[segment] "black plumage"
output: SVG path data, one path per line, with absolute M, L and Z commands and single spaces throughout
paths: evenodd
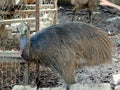
M 35 62 L 38 64 L 39 64 L 52 68 L 56 69 L 57 73 L 58 72 L 68 85 L 75 83 L 74 74 L 76 68 L 79 68 L 83 66 L 87 66 L 91 65 L 91 66 L 105 63 L 111 61 L 112 56 L 114 48 L 114 46 L 112 40 L 108 37 L 106 32 L 103 30 L 94 26 L 85 23 L 79 22 L 71 22 L 73 23 L 56 24 L 44 29 L 43 30 L 38 32 L 30 38 L 30 43 L 29 41 L 28 32 L 30 32 L 26 30 L 28 29 L 27 27 L 19 29 L 17 30 L 21 32 L 21 46 L 23 47 L 20 47 L 22 52 L 21 55 L 25 60 L 31 62 Z

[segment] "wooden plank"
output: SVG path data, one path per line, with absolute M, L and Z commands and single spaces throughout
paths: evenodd
M 49 8 L 47 7 L 52 8 L 55 6 L 52 4 L 40 4 L 40 8 Z M 24 7 L 31 8 L 35 8 L 36 5 L 34 4 L 25 4 L 27 5 L 23 5 Z M 21 7 L 22 7 L 22 6 L 21 6 Z
M 14 62 L 19 63 L 26 62 L 24 59 L 20 58 L 8 57 L 0 57 L 0 63 L 4 63 L 2 62 L 6 63 L 10 63 Z
M 20 56 L 18 51 L 0 51 L 0 62 L 25 62 L 25 60 L 23 60 Z
M 71 85 L 71 86 L 70 90 L 112 90 L 112 89 L 109 83 L 101 83 L 97 84 L 83 84 Z M 30 87 L 30 85 L 24 85 L 26 86 L 20 85 L 15 85 L 12 90 L 24 90 L 22 89 L 29 90 L 36 90 L 36 87 Z M 39 88 L 39 90 L 66 90 L 65 86 L 60 86 L 62 87 L 57 87 L 49 88 L 51 87 L 45 88 Z
M 0 20 L 0 24 L 8 24 L 20 22 L 31 22 L 35 21 L 35 18 L 24 18 L 20 19 L 14 19 L 4 20 Z
M 35 20 L 35 18 L 23 18 L 19 19 L 12 19 L 4 20 L 0 20 L 0 24 L 8 24 L 21 22 L 34 22 Z M 40 20 L 47 19 L 51 18 L 49 17 L 41 17 Z
M 36 90 L 36 87 L 32 87 L 29 85 L 24 85 L 26 86 L 20 85 L 16 85 L 11 89 L 14 90 Z M 46 88 L 39 88 L 39 90 L 66 90 L 66 88 L 64 87 L 55 87 L 51 88 L 50 87 Z
M 28 9 L 35 9 L 35 4 L 22 4 L 24 5 L 19 5 L 19 7 L 24 8 L 24 7 Z M 54 4 L 40 4 L 40 7 L 43 8 L 54 8 Z
M 51 9 L 47 8 L 49 9 L 42 9 L 38 11 L 40 12 L 52 12 L 58 10 L 56 9 Z M 17 13 L 22 12 L 20 13 L 25 12 L 36 12 L 36 10 L 16 10 Z
M 9 11 L 11 12 L 4 11 L 0 11 L 0 15 L 11 14 L 26 13 L 35 13 L 37 11 L 35 10 L 17 10 L 15 11 Z M 58 9 L 42 9 L 38 11 L 42 12 L 53 12 L 57 10 Z
M 15 57 L 21 57 L 19 55 L 19 51 L 11 51 L 7 50 L 9 51 L 5 50 L 7 51 L 0 51 L 0 57 L 4 57 L 2 56 L 7 57 L 12 57 L 10 56 Z

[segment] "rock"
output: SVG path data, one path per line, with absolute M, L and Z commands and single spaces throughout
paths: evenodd
M 100 83 L 96 84 L 76 84 L 72 86 L 71 85 L 71 90 L 112 90 L 110 84 L 108 83 Z
M 115 90 L 120 90 L 120 85 L 117 85 L 115 88 Z
M 120 84 L 120 74 L 117 74 L 113 75 L 113 80 L 115 85 Z M 120 90 L 120 89 L 119 88 L 119 90 Z

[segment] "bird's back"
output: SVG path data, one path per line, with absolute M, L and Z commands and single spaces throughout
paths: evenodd
M 74 52 L 74 54 L 78 53 L 79 53 L 82 55 L 78 57 L 80 58 L 82 57 L 89 60 L 96 59 L 101 60 L 101 58 L 104 59 L 109 59 L 111 58 L 112 50 L 112 42 L 108 37 L 106 33 L 101 29 L 87 24 L 81 23 L 69 23 L 65 24 L 60 24 L 51 26 L 39 32 L 31 38 L 31 48 L 33 52 L 37 55 L 42 57 L 42 56 L 49 56 L 49 58 L 57 58 L 55 57 L 57 54 L 59 59 L 60 54 L 67 52 L 67 51 L 72 50 L 74 50 L 70 52 Z M 106 49 L 101 52 L 96 50 Z M 93 53 L 96 54 L 100 54 L 98 55 L 93 55 Z M 97 60 L 94 60 L 95 63 L 97 63 Z M 102 55 L 105 54 L 106 54 L 106 56 Z M 90 43 L 93 42 L 93 44 Z M 103 51 L 107 50 L 106 51 L 106 52 Z M 72 54 L 73 54 L 73 53 L 69 53 Z M 66 48 L 66 51 L 65 50 Z M 45 54 L 47 55 L 44 55 Z M 86 55 L 83 55 L 84 54 Z M 45 58 L 47 57 L 44 57 Z M 102 61 L 101 62 L 102 64 Z

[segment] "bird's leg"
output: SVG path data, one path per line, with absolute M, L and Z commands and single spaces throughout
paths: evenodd
M 39 90 L 39 76 L 37 76 L 36 79 L 35 83 L 36 85 L 36 90 Z
M 37 71 L 36 83 L 37 89 L 35 90 L 39 90 L 38 81 L 39 83 L 39 64 L 36 64 L 36 73 Z
M 77 8 L 80 7 L 78 5 L 74 7 L 73 10 L 73 14 L 72 21 L 73 21 L 77 12 Z
M 72 20 L 73 22 L 76 14 L 76 10 L 75 11 L 74 9 L 73 14 Z
M 90 22 L 87 22 L 92 24 L 92 13 L 89 9 L 88 11 L 89 13 L 88 17 L 89 21 Z
M 70 85 L 67 84 L 66 86 L 66 90 L 70 90 Z
M 39 90 L 39 87 L 36 87 L 36 90 Z

